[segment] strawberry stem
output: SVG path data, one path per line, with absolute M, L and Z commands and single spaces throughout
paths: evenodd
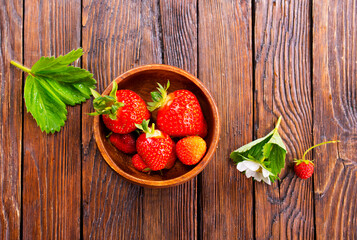
M 26 72 L 32 75 L 31 71 L 32 70 L 24 66 L 19 63 L 12 60 L 11 61 L 10 63 L 16 67 L 24 71 L 25 72 Z
M 114 132 L 110 132 L 106 137 L 107 138 L 109 138 L 113 133 Z
M 341 141 L 337 140 L 332 140 L 334 141 L 329 141 L 323 142 L 313 146 L 306 150 L 304 154 L 303 155 L 302 160 L 305 160 L 305 156 L 308 152 L 314 148 L 325 144 L 332 143 L 337 143 Z

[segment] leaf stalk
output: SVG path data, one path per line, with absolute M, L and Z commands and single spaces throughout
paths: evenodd
M 24 66 L 19 63 L 12 60 L 11 61 L 10 63 L 16 67 L 32 75 L 31 71 L 32 70 Z

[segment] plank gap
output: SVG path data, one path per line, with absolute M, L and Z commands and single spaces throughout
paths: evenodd
M 21 138 L 20 142 L 21 146 L 21 163 L 20 170 L 21 174 L 20 179 L 21 179 L 20 188 L 20 217 L 20 234 L 19 232 L 20 239 L 23 239 L 23 186 L 24 158 L 24 146 L 23 142 L 24 138 L 24 122 L 25 106 L 24 97 L 23 99 L 24 93 L 25 75 L 23 71 L 22 73 L 22 102 L 22 112 L 21 117 L 22 115 L 21 124 Z M 22 5 L 22 50 L 21 54 L 22 58 L 22 64 L 24 67 L 24 61 L 25 63 L 24 56 L 24 35 L 25 15 L 25 0 L 23 0 Z
M 314 127 L 313 129 L 314 123 L 314 110 L 313 112 L 314 106 L 314 100 L 313 95 L 314 91 L 313 86 L 313 25 L 313 0 L 311 0 L 310 2 L 309 0 L 310 7 L 309 5 L 309 10 L 310 30 L 309 28 L 310 34 L 310 44 L 309 48 L 310 58 L 310 78 L 311 98 L 311 127 L 312 132 L 311 137 L 311 142 L 314 143 Z M 314 239 L 318 238 L 317 237 L 316 226 L 316 215 L 315 196 L 314 197 L 315 189 L 315 184 L 314 177 L 312 177 L 312 187 L 313 193 L 312 191 L 313 199 L 312 197 L 313 207 L 313 213 Z M 314 155 L 315 154 L 311 153 L 313 158 L 314 160 Z
M 84 239 L 83 234 L 83 207 L 84 209 L 83 200 L 83 159 L 83 117 L 82 119 L 83 111 L 83 104 L 81 104 L 80 109 L 80 159 L 81 159 L 80 166 L 81 171 L 80 178 L 80 239 Z M 83 16 L 83 0 L 80 0 L 80 39 L 79 43 L 81 48 L 83 48 L 82 40 L 83 38 L 83 28 L 82 24 Z M 83 67 L 83 58 L 85 54 L 85 49 L 84 51 L 83 49 L 84 53 L 80 61 L 80 65 L 82 69 Z M 87 101 L 91 101 L 91 97 L 90 99 Z
M 202 217 L 202 173 L 200 173 L 197 177 L 197 190 L 196 188 L 197 196 L 197 204 L 196 202 L 197 207 L 196 211 L 197 217 L 197 228 L 196 226 L 197 232 L 197 239 L 201 240 L 203 235 L 202 230 L 203 232 L 202 224 L 203 226 Z M 200 70 L 199 61 L 200 63 L 199 52 L 199 4 L 199 0 L 197 0 L 196 3 L 196 19 L 197 27 L 196 31 L 197 37 L 197 47 L 196 51 L 197 59 L 197 71 L 196 69 L 197 78 L 200 79 L 200 75 L 199 74 Z
M 252 77 L 252 98 L 253 104 L 252 119 L 252 138 L 253 142 L 257 138 L 257 134 L 255 124 L 256 123 L 255 119 L 256 115 L 255 111 L 256 107 L 256 103 L 255 84 L 256 84 L 255 79 L 255 71 L 256 67 L 255 58 L 255 0 L 251 0 L 251 14 L 252 24 L 251 31 L 252 41 L 251 39 L 252 45 Z M 256 238 L 256 229 L 255 231 L 256 225 L 256 220 L 255 211 L 256 207 L 255 190 L 255 185 L 253 182 L 252 187 L 252 203 L 253 215 L 252 219 L 253 223 L 252 235 L 255 240 Z
M 164 54 L 164 48 L 163 31 L 162 18 L 161 7 L 160 0 L 157 0 L 156 5 L 156 6 L 158 10 L 158 17 L 157 15 L 158 21 L 157 19 L 158 23 L 159 37 L 159 42 L 161 58 L 161 64 L 163 64 L 165 63 Z

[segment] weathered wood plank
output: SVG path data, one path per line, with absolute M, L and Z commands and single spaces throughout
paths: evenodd
M 80 239 L 80 221 L 81 191 L 80 187 L 81 175 L 81 151 L 80 120 L 81 106 L 68 107 L 68 119 L 64 127 L 59 133 L 47 135 L 40 130 L 35 121 L 29 113 L 24 113 L 23 172 L 23 236 L 27 239 Z M 43 1 L 25 1 L 24 42 L 24 64 L 30 67 L 42 56 L 60 55 L 80 46 L 80 26 L 81 4 L 80 0 L 67 1 L 63 0 Z
M 315 165 L 314 183 L 315 195 L 315 207 L 316 235 L 317 239 L 357 239 L 357 201 L 357 89 L 357 0 L 345 1 L 332 0 L 322 2 L 313 0 L 313 20 L 314 24 L 313 35 L 313 88 L 314 110 L 314 144 L 329 140 L 338 139 L 342 142 L 338 144 L 331 144 L 317 148 L 314 153 Z
M 296 177 L 293 170 L 293 158 L 299 158 L 312 142 L 312 116 L 310 64 L 310 6 L 309 1 L 272 1 L 255 1 L 255 24 L 254 28 L 255 44 L 255 80 L 256 102 L 255 114 L 256 138 L 262 137 L 272 130 L 278 117 L 282 114 L 283 120 L 279 131 L 288 151 L 285 168 L 280 175 L 281 181 L 275 183 L 270 186 L 260 183 L 255 183 L 255 213 L 256 221 L 255 230 L 257 239 L 288 239 L 292 238 L 303 239 L 310 239 L 314 237 L 313 196 L 312 178 L 304 181 Z
M 20 70 L 10 65 L 11 60 L 22 62 L 23 58 L 22 53 L 22 45 L 23 37 L 22 33 L 23 25 L 23 4 L 22 0 L 8 1 L 2 0 L 0 3 L 0 239 L 20 239 L 20 233 L 21 192 L 21 162 L 22 120 L 22 75 Z
M 197 239 L 197 203 L 196 178 L 191 181 L 179 186 L 167 189 L 144 189 L 143 208 L 143 229 L 144 237 L 148 239 Z M 193 0 L 180 1 L 172 0 L 170 1 L 160 1 L 160 23 L 162 27 L 163 51 L 163 63 L 179 67 L 197 76 L 197 29 L 196 6 L 197 2 Z M 154 15 L 158 16 L 158 12 Z
M 135 66 L 151 63 L 161 63 L 162 55 L 160 40 L 160 31 L 158 21 L 159 10 L 156 1 L 133 1 L 129 2 L 112 0 L 108 1 L 98 1 L 84 0 L 82 20 L 83 28 L 83 47 L 86 53 L 83 60 L 83 66 L 93 72 L 98 82 L 98 91 L 102 92 L 115 77 Z M 92 129 L 93 118 L 83 114 L 82 119 L 83 158 L 82 162 L 83 168 L 83 181 L 82 185 L 83 193 L 83 239 L 141 239 L 145 237 L 149 238 L 156 232 L 152 231 L 148 236 L 143 236 L 143 219 L 144 211 L 143 207 L 144 189 L 124 180 L 110 168 L 101 156 L 96 145 Z M 93 111 L 91 102 L 87 102 L 82 109 L 83 113 Z
M 199 1 L 199 12 L 199 77 L 211 92 L 217 103 L 221 119 L 221 139 L 214 158 L 203 172 L 201 177 L 200 212 L 201 226 L 199 235 L 204 239 L 252 239 L 254 227 L 253 222 L 253 185 L 252 180 L 248 179 L 236 170 L 235 166 L 229 158 L 230 152 L 242 145 L 251 141 L 253 133 L 253 106 L 252 35 L 251 1 L 218 1 Z

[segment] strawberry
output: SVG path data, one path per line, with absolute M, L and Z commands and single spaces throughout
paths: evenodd
M 306 179 L 311 177 L 314 171 L 314 165 L 312 161 L 308 160 L 297 160 L 294 166 L 294 171 L 297 176 L 302 179 Z
M 155 124 L 152 124 L 151 128 L 148 127 L 149 121 L 143 120 L 142 125 L 136 124 L 138 128 L 145 132 L 139 136 L 136 143 L 137 151 L 147 165 L 150 169 L 155 171 L 163 169 L 168 164 L 169 160 L 173 158 L 175 144 L 172 140 L 169 135 L 159 130 L 155 130 Z
M 303 155 L 302 159 L 294 159 L 294 163 L 295 163 L 294 167 L 294 171 L 297 176 L 302 179 L 306 179 L 311 177 L 314 171 L 314 166 L 313 161 L 309 160 L 305 160 L 305 156 L 309 151 L 318 146 L 319 146 L 330 143 L 336 143 L 341 141 L 335 140 L 333 141 L 329 141 L 318 144 L 313 146 L 306 150 L 304 154 Z
M 130 90 L 117 90 L 117 85 L 114 80 L 112 90 L 109 96 L 102 96 L 97 92 L 91 88 L 92 93 L 95 98 L 93 101 L 93 106 L 96 112 L 89 114 L 93 116 L 96 115 L 102 115 L 104 123 L 108 129 L 115 133 L 126 134 L 131 132 L 136 129 L 135 124 L 141 123 L 144 119 L 146 120 L 150 118 L 150 114 L 143 99 L 139 95 L 134 92 Z
M 151 112 L 158 108 L 157 117 L 157 125 L 158 129 L 166 133 L 172 137 L 183 137 L 191 135 L 198 135 L 204 138 L 207 134 L 207 124 L 202 112 L 200 105 L 195 95 L 191 92 L 187 90 L 178 90 L 167 95 L 167 90 L 170 85 L 169 80 L 165 88 L 160 84 L 158 83 L 159 87 L 157 92 L 151 92 L 153 102 L 148 102 L 148 108 Z
M 148 172 L 150 171 L 150 167 L 149 169 L 148 167 L 142 159 L 139 154 L 135 154 L 132 158 L 132 162 L 136 170 L 137 169 L 139 171 L 144 172 Z
M 176 155 L 175 146 L 174 144 L 174 148 L 171 155 L 170 156 L 168 161 L 165 167 L 165 169 L 170 169 L 174 166 L 176 159 Z
M 206 143 L 201 137 L 197 136 L 188 136 L 178 141 L 176 145 L 176 153 L 179 159 L 183 164 L 188 165 L 192 165 L 196 164 L 201 160 L 204 155 L 206 151 Z
M 134 154 L 136 151 L 136 141 L 134 136 L 133 133 L 126 134 L 122 134 L 112 133 L 109 138 L 110 142 L 118 149 L 123 152 L 129 154 Z

